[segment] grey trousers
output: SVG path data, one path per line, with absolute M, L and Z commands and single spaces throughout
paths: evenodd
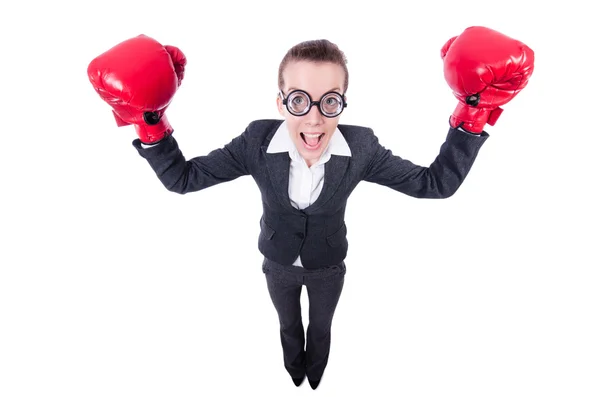
M 292 378 L 303 378 L 305 373 L 310 380 L 320 380 L 323 374 L 328 361 L 331 341 L 331 328 L 333 316 L 342 291 L 346 269 L 344 262 L 320 269 L 314 270 L 293 266 L 284 266 L 265 258 L 262 268 L 265 275 L 269 293 L 278 315 L 280 326 L 280 335 L 283 352 L 283 359 L 285 368 Z M 309 320 L 305 339 L 300 302 L 302 286 L 306 286 L 309 303 Z

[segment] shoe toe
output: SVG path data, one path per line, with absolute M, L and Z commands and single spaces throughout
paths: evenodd
M 300 378 L 292 378 L 293 381 L 296 386 L 300 386 L 303 382 L 304 381 L 304 377 Z
M 320 378 L 319 380 L 313 380 L 309 379 L 309 383 L 312 389 L 315 390 L 318 386 L 320 382 Z

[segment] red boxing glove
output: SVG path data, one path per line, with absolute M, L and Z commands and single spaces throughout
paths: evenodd
M 118 126 L 134 125 L 141 142 L 148 144 L 157 142 L 171 134 L 173 130 L 167 119 L 165 112 L 182 81 L 187 61 L 185 55 L 176 47 L 168 45 L 164 46 L 148 36 L 140 35 L 115 46 L 92 60 L 87 69 L 88 77 L 94 88 L 103 100 L 111 106 Z
M 500 106 L 506 104 L 526 86 L 534 68 L 534 52 L 525 44 L 488 28 L 475 26 L 467 28 L 462 34 L 447 41 L 441 50 L 445 78 L 459 102 L 450 118 L 450 125 L 454 128 L 460 126 L 469 132 L 481 133 L 486 124 L 494 125 L 503 110 Z

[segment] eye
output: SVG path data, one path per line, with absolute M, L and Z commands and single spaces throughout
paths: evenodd
M 322 103 L 322 108 L 324 112 L 329 114 L 333 114 L 338 112 L 342 106 L 342 100 L 340 96 L 336 94 L 329 94 L 323 98 Z
M 293 113 L 299 114 L 305 111 L 309 104 L 309 98 L 305 93 L 301 92 L 295 92 L 291 93 L 288 99 L 288 109 Z
M 306 99 L 301 96 L 296 96 L 292 98 L 292 104 L 295 105 L 300 105 L 298 106 L 304 105 Z

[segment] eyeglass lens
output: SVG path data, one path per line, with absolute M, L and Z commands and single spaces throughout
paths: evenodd
M 302 91 L 294 91 L 288 96 L 287 101 L 288 110 L 293 114 L 300 115 L 308 113 L 311 104 L 311 100 L 308 94 Z M 343 108 L 343 99 L 341 95 L 337 93 L 331 92 L 322 97 L 319 103 L 320 108 L 323 113 L 328 116 L 334 116 L 340 113 Z

